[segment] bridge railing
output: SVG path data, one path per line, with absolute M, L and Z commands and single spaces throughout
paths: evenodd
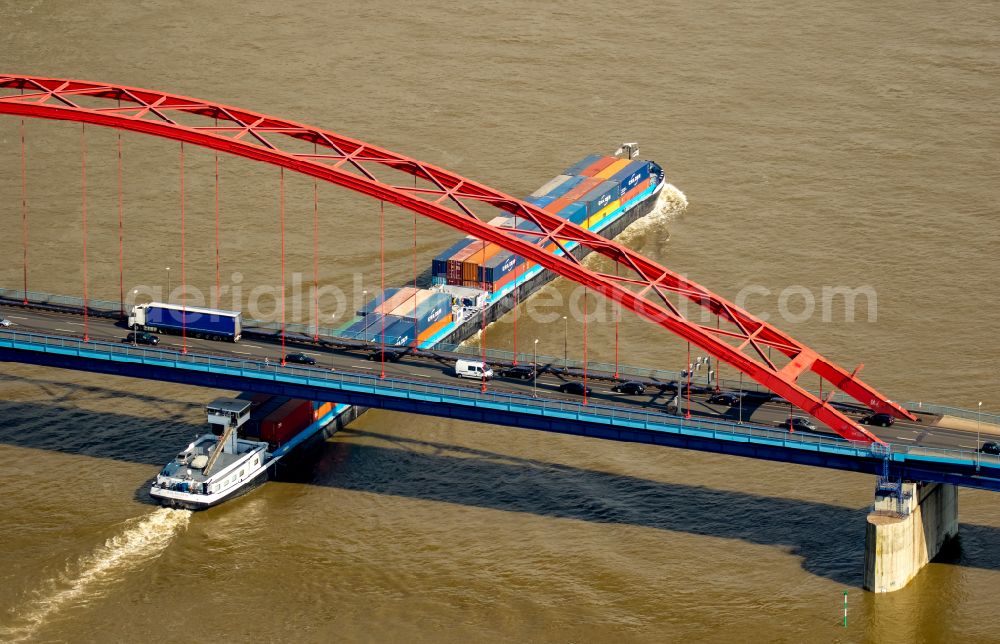
M 535 355 L 488 348 L 484 351 L 479 347 L 462 344 L 438 343 L 430 351 L 467 355 L 478 360 L 484 353 L 489 363 L 529 363 L 534 359 L 539 365 L 549 365 L 552 369 L 581 373 L 585 366 L 582 360 L 548 355 Z M 665 383 L 683 381 L 688 377 L 682 370 L 659 369 L 632 365 L 606 363 L 589 361 L 585 364 L 588 372 L 596 376 L 611 378 L 617 371 L 620 380 L 634 379 Z M 83 299 L 78 297 L 20 290 L 0 288 L 0 298 L 68 308 L 82 311 Z M 716 386 L 724 390 L 739 390 L 763 393 L 770 393 L 766 388 L 749 379 L 739 380 L 717 378 L 709 382 L 705 371 L 694 371 L 691 376 L 693 386 Z M 98 311 L 108 314 L 118 314 L 121 310 L 121 302 L 91 299 L 87 301 L 89 311 Z M 257 320 L 244 318 L 244 329 L 279 333 L 283 326 L 278 322 Z M 311 339 L 317 332 L 315 325 L 288 322 L 285 326 L 286 333 Z M 320 326 L 318 333 L 320 337 L 329 340 L 342 339 L 358 342 L 362 337 L 350 337 L 338 329 Z M 856 403 L 852 398 L 838 392 L 831 398 L 831 402 Z M 393 345 L 396 339 L 386 336 L 387 345 Z
M 981 412 L 974 410 L 953 407 L 929 403 L 919 402 L 908 402 L 903 405 L 912 411 L 921 411 L 925 412 L 952 416 L 986 424 L 1000 425 L 1000 415 L 989 412 Z
M 321 381 L 342 386 L 351 385 L 415 396 L 447 398 L 453 401 L 472 401 L 528 410 L 544 416 L 571 415 L 581 419 L 604 419 L 610 425 L 635 425 L 651 431 L 675 431 L 679 428 L 688 434 L 699 432 L 714 439 L 772 442 L 782 446 L 813 449 L 823 447 L 854 450 L 858 455 L 882 457 L 885 449 L 868 443 L 847 441 L 839 437 L 807 433 L 791 433 L 784 429 L 756 424 L 695 417 L 688 419 L 666 413 L 599 403 L 583 404 L 577 401 L 531 396 L 491 388 L 483 393 L 476 387 L 414 381 L 393 377 L 380 378 L 373 374 L 327 370 L 322 368 L 268 362 L 207 353 L 182 354 L 175 351 L 124 344 L 88 341 L 0 328 L 0 339 L 10 340 L 13 347 L 29 345 L 69 349 L 78 354 L 93 353 L 118 356 L 128 359 L 238 371 L 241 375 L 280 380 L 302 380 L 309 384 Z M 889 449 L 896 454 L 918 454 L 961 461 L 1000 464 L 1000 457 L 956 449 L 931 448 L 894 444 Z M 331 397 L 336 398 L 335 388 L 331 387 Z
M 488 348 L 485 352 L 488 363 L 509 363 L 515 361 L 528 364 L 533 357 L 538 364 L 550 365 L 556 370 L 565 369 L 579 373 L 585 368 L 582 361 L 546 355 L 534 355 Z M 12 289 L 0 288 L 0 298 L 16 301 L 23 301 L 82 310 L 84 300 L 78 297 Z M 1000 415 L 991 413 L 920 402 L 908 402 L 903 405 L 912 411 L 949 415 L 974 421 L 1000 425 Z M 684 381 L 688 376 L 681 371 L 640 367 L 635 365 L 619 364 L 617 370 L 620 380 L 636 379 L 667 383 Z M 721 390 L 746 391 L 768 394 L 769 390 L 753 381 L 721 378 L 709 381 L 705 372 L 696 371 L 690 376 L 693 386 L 718 386 Z M 481 348 L 459 344 L 438 343 L 431 350 L 479 358 L 483 353 Z M 121 302 L 89 299 L 88 310 L 117 315 L 121 309 Z M 616 371 L 616 365 L 610 363 L 586 362 L 588 373 L 604 377 L 611 377 Z M 290 323 L 285 326 L 287 332 L 311 339 L 316 332 L 316 326 L 298 323 Z M 246 319 L 244 327 L 280 332 L 281 323 Z M 857 406 L 861 410 L 862 406 L 849 396 L 838 391 L 828 398 L 831 402 Z M 346 338 L 334 328 L 320 327 L 319 336 L 328 339 Z M 829 392 L 819 392 L 805 388 L 815 394 L 829 396 Z

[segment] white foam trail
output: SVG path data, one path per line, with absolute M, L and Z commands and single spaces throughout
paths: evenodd
M 75 571 L 43 584 L 36 594 L 37 598 L 23 606 L 12 610 L 13 617 L 20 625 L 0 628 L 0 641 L 11 642 L 23 641 L 31 637 L 54 614 L 83 597 L 89 597 L 94 586 L 103 582 L 109 582 L 161 555 L 178 534 L 187 528 L 192 511 L 161 508 L 149 514 L 128 520 L 122 532 L 107 539 L 104 544 L 69 568 Z
M 640 218 L 629 226 L 617 237 L 616 241 L 630 247 L 633 240 L 651 230 L 660 229 L 682 213 L 688 207 L 688 201 L 683 191 L 668 183 L 663 186 L 655 204 L 649 213 L 645 216 Z

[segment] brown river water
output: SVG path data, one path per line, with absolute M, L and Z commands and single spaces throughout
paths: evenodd
M 1000 149 L 1000 5 L 994 2 L 662 3 L 392 2 L 143 3 L 26 0 L 0 3 L 0 72 L 109 81 L 210 99 L 325 127 L 443 166 L 516 195 L 526 195 L 575 160 L 635 139 L 689 201 L 688 208 L 636 225 L 621 238 L 632 247 L 747 306 L 850 369 L 864 361 L 864 378 L 894 398 L 998 411 Z M 1000 496 L 964 489 L 960 495 L 961 541 L 900 592 L 879 597 L 861 590 L 865 517 L 875 483 L 870 476 L 374 411 L 326 443 L 297 475 L 202 514 L 156 509 L 147 496 L 148 480 L 204 423 L 202 404 L 223 392 L 7 364 L 0 377 L 0 641 L 732 642 L 1000 642 Z M 80 126 L 26 122 L 32 290 L 80 295 Z M 127 287 L 164 287 L 167 265 L 179 280 L 177 143 L 123 135 Z M 222 277 L 246 307 L 256 285 L 277 283 L 277 170 L 222 158 Z M 318 190 L 322 215 L 320 283 L 355 293 L 377 281 L 377 204 L 325 185 Z M 92 298 L 118 299 L 116 133 L 87 128 Z M 187 149 L 189 282 L 204 289 L 214 281 L 213 156 Z M 0 287 L 21 286 L 19 120 L 0 116 Z M 627 315 L 621 325 L 621 361 L 648 367 L 681 368 L 686 345 Z M 311 280 L 312 183 L 289 176 L 289 268 Z M 516 336 L 523 351 L 538 337 L 540 354 L 582 356 L 581 329 L 560 320 L 521 317 Z M 399 283 L 412 274 L 412 215 L 389 210 L 386 282 Z M 459 235 L 421 220 L 416 251 L 420 267 Z M 590 360 L 613 361 L 614 325 L 596 322 L 589 329 Z M 502 320 L 486 334 L 489 347 L 512 349 L 514 326 Z M 843 298 L 823 299 L 824 289 L 863 289 L 852 320 Z M 557 281 L 545 296 L 567 298 L 572 289 Z

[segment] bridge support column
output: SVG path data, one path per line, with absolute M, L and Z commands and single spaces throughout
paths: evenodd
M 957 487 L 947 484 L 902 482 L 894 489 L 877 489 L 874 509 L 867 518 L 864 588 L 879 593 L 892 592 L 903 588 L 931 560 L 937 555 L 945 542 L 958 535 L 958 514 Z

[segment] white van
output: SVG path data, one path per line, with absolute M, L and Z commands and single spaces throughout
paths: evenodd
M 494 372 L 488 365 L 481 361 L 461 360 L 456 360 L 455 369 L 455 375 L 460 378 L 481 379 L 491 380 L 494 376 Z

